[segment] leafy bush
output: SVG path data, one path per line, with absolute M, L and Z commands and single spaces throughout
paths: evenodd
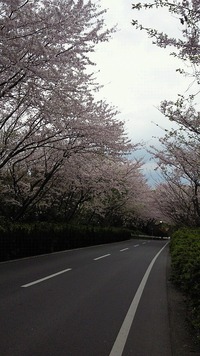
M 27 224 L 8 224 L 7 227 L 0 227 L 0 261 L 30 256 L 64 250 L 74 248 L 83 247 L 91 245 L 100 244 L 119 241 L 129 239 L 131 235 L 130 231 L 126 229 L 112 228 L 105 228 L 85 226 L 78 226 L 63 224 L 40 222 L 41 223 Z
M 172 278 L 174 282 L 178 285 L 185 294 L 187 298 L 188 302 L 189 314 L 191 318 L 191 322 L 197 333 L 198 338 L 200 339 L 200 229 L 186 229 L 186 228 L 177 231 L 173 234 L 170 245 L 171 254 L 172 262 Z

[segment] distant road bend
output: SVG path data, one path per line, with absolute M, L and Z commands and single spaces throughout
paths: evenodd
M 7 262 L 0 263 L 0 296 L 1 316 L 0 339 L 0 355 L 5 356 L 120 356 L 172 356 L 171 349 L 166 287 L 166 266 L 168 251 L 168 241 L 160 240 L 129 240 L 117 243 L 95 246 Z

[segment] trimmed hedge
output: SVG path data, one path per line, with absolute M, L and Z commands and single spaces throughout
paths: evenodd
M 174 233 L 171 238 L 170 247 L 172 262 L 172 279 L 175 283 L 184 293 L 187 299 L 188 304 L 189 316 L 190 321 L 195 330 L 198 340 L 200 340 L 200 229 L 181 229 Z
M 120 241 L 129 239 L 131 236 L 131 232 L 126 229 L 93 227 L 87 226 L 76 226 L 64 224 L 41 222 L 40 223 L 28 224 L 11 224 L 5 227 L 0 227 L 0 261 L 14 259 L 31 256 L 48 253 L 69 249 L 93 245 Z

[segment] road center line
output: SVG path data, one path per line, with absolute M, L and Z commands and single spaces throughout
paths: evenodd
M 109 256 L 112 254 L 107 254 L 96 258 L 94 258 L 95 261 Z
M 20 286 L 24 288 L 29 287 L 33 285 L 37 284 L 46 280 L 54 277 L 69 271 L 72 269 L 70 268 L 63 270 L 51 275 L 45 277 L 34 281 L 27 284 Z
M 123 352 L 133 320 L 139 303 L 144 289 L 151 271 L 154 264 L 156 260 L 160 254 L 168 244 L 169 242 L 163 246 L 153 259 L 147 269 L 139 286 L 131 304 L 124 320 L 121 327 L 109 356 L 121 356 Z
M 125 249 L 121 249 L 120 252 L 122 252 L 128 250 L 130 248 L 123 248 Z
M 134 245 L 134 247 L 138 247 L 140 245 L 138 244 L 136 245 Z

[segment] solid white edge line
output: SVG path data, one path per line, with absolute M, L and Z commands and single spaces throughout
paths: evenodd
M 112 254 L 107 254 L 102 256 L 92 259 L 96 261 L 97 260 L 110 256 Z
M 51 275 L 45 277 L 34 281 L 27 284 L 20 286 L 24 288 L 29 287 L 36 284 L 40 283 L 46 280 L 54 277 L 58 275 L 62 274 L 71 270 L 73 269 L 69 268 L 64 270 L 63 270 Z
M 145 286 L 149 276 L 152 268 L 156 260 L 161 253 L 169 242 L 167 242 L 156 255 L 151 262 L 147 269 L 139 286 L 131 304 L 118 334 L 109 356 L 121 356 L 123 352 L 133 320 L 139 303 Z
M 123 248 L 125 249 L 121 249 L 120 252 L 122 252 L 128 250 L 130 248 Z

